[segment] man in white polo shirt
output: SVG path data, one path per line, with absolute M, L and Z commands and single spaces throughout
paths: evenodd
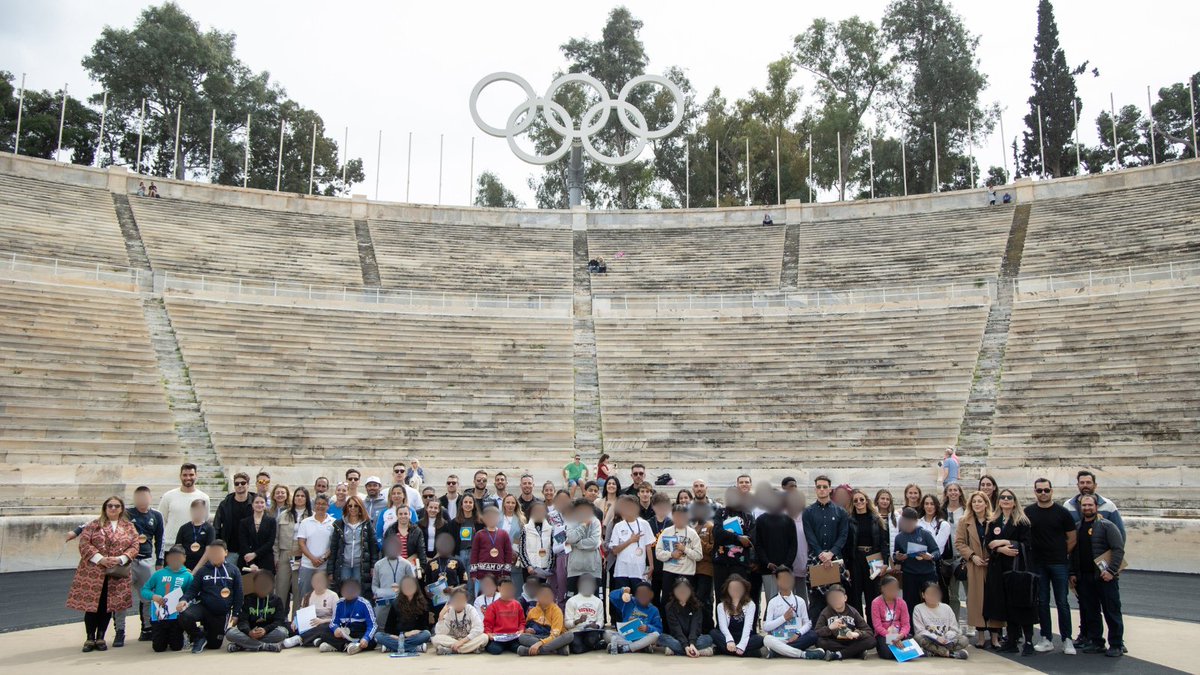
M 295 536 L 301 555 L 301 560 L 298 580 L 299 592 L 302 598 L 312 590 L 311 581 L 313 574 L 319 569 L 323 568 L 330 555 L 330 545 L 335 519 L 328 514 L 328 496 L 318 494 L 313 501 L 313 515 L 306 518 L 296 527 Z

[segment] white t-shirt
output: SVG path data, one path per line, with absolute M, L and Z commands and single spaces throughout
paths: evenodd
M 627 541 L 636 539 L 638 543 L 627 547 L 617 555 L 613 573 L 613 577 L 632 578 L 642 578 L 647 568 L 646 548 L 654 546 L 655 538 L 648 522 L 641 518 L 637 518 L 634 522 L 630 523 L 623 520 L 613 526 L 609 544 L 612 549 Z
M 475 608 L 479 611 L 481 615 L 486 613 L 486 610 L 489 605 L 501 598 L 499 592 L 496 592 L 489 598 L 483 595 L 480 595 L 475 598 L 473 604 Z
M 329 551 L 331 538 L 335 519 L 326 514 L 324 522 L 317 521 L 314 515 L 306 518 L 295 528 L 295 540 L 304 539 L 309 552 L 313 557 L 321 557 Z M 307 556 L 301 556 L 301 567 L 315 570 L 315 566 Z
M 190 510 L 192 501 L 199 499 L 205 500 L 207 507 L 211 504 L 208 495 L 198 489 L 194 489 L 190 492 L 182 492 L 180 488 L 174 488 L 164 493 L 160 499 L 159 509 L 164 521 L 164 537 L 163 550 L 167 550 L 175 543 L 175 539 L 180 527 L 191 520 Z

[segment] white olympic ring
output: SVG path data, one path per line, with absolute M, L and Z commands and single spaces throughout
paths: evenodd
M 564 75 L 556 79 L 540 98 L 524 77 L 510 72 L 496 72 L 481 78 L 470 94 L 470 113 L 476 125 L 488 135 L 506 139 L 512 152 L 528 163 L 542 165 L 557 161 L 567 155 L 574 141 L 580 141 L 585 152 L 594 160 L 610 166 L 628 164 L 639 156 L 649 141 L 666 137 L 678 129 L 684 118 L 684 97 L 678 86 L 666 77 L 658 75 L 642 75 L 629 81 L 614 100 L 601 82 L 589 75 L 580 73 Z M 526 100 L 517 106 L 508 117 L 504 128 L 491 126 L 481 119 L 477 106 L 479 95 L 489 85 L 501 81 L 516 84 L 526 94 Z M 670 122 L 660 129 L 651 130 L 643 112 L 627 100 L 633 89 L 643 84 L 654 84 L 663 88 L 673 99 L 674 114 Z M 614 157 L 603 154 L 593 146 L 592 136 L 607 126 L 612 110 L 617 110 L 617 121 L 635 140 L 633 148 L 624 154 Z M 528 131 L 540 110 L 547 127 L 563 138 L 563 143 L 548 154 L 532 154 L 517 146 L 516 137 Z M 587 110 L 577 124 L 565 108 L 553 99 L 562 86 L 573 83 L 585 85 L 597 93 L 600 100 Z

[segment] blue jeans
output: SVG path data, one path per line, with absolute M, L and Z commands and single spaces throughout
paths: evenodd
M 683 655 L 687 645 L 682 644 L 678 639 L 664 632 L 659 634 L 657 645 L 671 650 L 676 655 Z M 694 646 L 698 649 L 703 649 L 710 648 L 714 645 L 710 636 L 702 633 L 695 639 Z
M 1032 570 L 1039 575 L 1039 587 L 1040 599 L 1038 612 L 1041 635 L 1051 641 L 1054 635 L 1050 611 L 1050 596 L 1052 588 L 1058 617 L 1059 632 L 1064 640 L 1069 639 L 1072 634 L 1072 619 L 1068 599 L 1068 568 L 1066 564 L 1034 564 Z
M 393 636 L 380 632 L 376 633 L 374 640 L 377 644 L 382 646 L 389 652 L 396 652 L 400 651 L 409 652 L 413 651 L 419 646 L 428 643 L 432 637 L 429 631 L 423 630 L 413 636 L 403 638 L 403 650 L 400 649 L 401 643 L 397 636 Z

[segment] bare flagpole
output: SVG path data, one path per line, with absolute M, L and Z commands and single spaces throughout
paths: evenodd
M 16 126 L 14 137 L 14 142 L 13 155 L 17 155 L 19 151 L 20 133 L 23 109 L 23 101 L 25 93 L 25 88 L 26 74 L 22 73 L 21 90 L 19 98 Z
M 1156 164 L 1155 134 L 1154 129 L 1154 121 L 1151 94 L 1151 88 L 1147 84 L 1147 109 L 1149 124 L 1149 141 L 1152 158 L 1152 164 Z
M 60 121 L 58 129 L 58 134 L 57 147 L 55 155 L 55 161 L 61 161 L 60 157 L 62 145 L 62 138 L 65 119 L 65 113 L 67 98 L 67 85 L 64 84 L 61 107 L 60 105 Z
M 719 147 L 719 138 L 715 140 L 715 153 L 714 157 L 715 171 L 715 200 L 714 207 L 719 207 L 719 194 L 720 190 L 719 183 Z
M 907 174 L 906 151 L 906 144 L 902 135 L 901 138 L 902 164 L 902 174 L 903 192 L 904 196 L 908 196 L 907 183 Z
M 444 134 L 439 134 L 439 161 L 438 184 L 438 195 L 437 204 L 441 206 L 442 200 L 443 172 L 444 158 Z
M 750 206 L 752 201 L 751 196 L 750 160 L 749 147 L 749 141 L 748 136 L 745 139 L 746 169 L 746 205 Z
M 1038 125 L 1038 134 L 1040 165 L 1041 177 L 1045 178 L 1047 174 L 1045 161 L 1044 148 L 1042 114 L 1040 104 L 1037 105 Z
M 378 134 L 377 155 L 377 163 L 375 187 L 375 199 L 379 200 L 379 189 L 381 170 L 382 133 L 381 129 Z M 407 190 L 406 192 L 406 202 L 407 200 Z
M 1189 103 L 1192 123 L 1193 151 L 1193 158 L 1200 156 L 1200 145 L 1197 144 L 1197 131 L 1195 105 L 1194 101 L 1195 97 L 1194 88 L 1194 78 L 1189 77 Z
M 777 204 L 782 205 L 783 203 L 781 189 L 781 176 L 780 143 L 780 139 L 778 135 L 776 135 L 775 160 L 776 158 L 776 172 Z
M 869 133 L 868 136 L 869 166 L 870 192 L 870 198 L 875 199 L 874 182 L 874 171 L 873 148 L 873 139 Z
M 467 206 L 473 205 L 474 201 L 474 191 L 475 187 L 474 178 L 474 174 L 475 140 L 474 136 L 471 137 L 469 172 L 469 185 Z
M 690 208 L 690 141 L 685 138 L 685 208 Z
M 142 149 L 144 128 L 145 108 L 145 100 L 143 97 L 139 117 L 139 125 L 137 149 L 137 154 L 135 162 L 135 173 L 140 173 L 140 167 L 142 155 Z
M 281 178 L 282 154 L 284 142 L 285 127 L 286 121 L 281 115 L 280 126 L 280 130 L 277 157 L 277 171 L 276 192 L 280 191 L 281 187 Z
M 840 131 L 838 129 L 836 138 L 837 146 L 838 180 L 838 201 L 842 201 L 844 197 L 844 187 L 842 171 L 842 153 Z
M 308 194 L 313 195 L 313 188 L 315 169 L 315 153 L 317 134 L 317 122 L 314 120 L 312 128 L 312 139 L 310 155 L 310 175 L 308 183 Z
M 1008 148 L 1004 130 L 1003 117 L 1002 113 L 998 115 L 1001 135 L 1002 157 L 1005 179 L 1006 184 L 1010 182 L 1010 176 L 1007 161 L 1007 156 Z
M 413 134 L 410 130 L 408 137 L 408 139 L 406 173 L 406 187 L 405 200 L 406 202 L 410 201 L 411 171 L 412 147 L 412 142 Z
M 342 147 L 343 161 L 342 182 L 344 188 L 346 185 L 348 158 L 348 126 L 346 126 L 344 133 L 344 142 Z
M 173 171 L 178 179 L 182 180 L 184 176 L 181 159 L 179 155 L 180 137 L 182 108 L 182 104 L 177 106 L 177 117 L 174 144 L 173 159 L 175 164 Z
M 1077 101 L 1073 100 L 1073 109 L 1075 126 L 1074 133 L 1074 142 L 1077 165 L 1077 175 L 1082 175 L 1082 169 L 1079 134 L 1079 128 L 1078 105 Z
M 968 115 L 967 126 L 968 127 L 967 142 L 969 165 L 969 172 L 968 177 L 969 189 L 974 189 L 976 184 L 974 178 L 974 173 L 973 140 L 972 121 L 970 115 Z
M 207 170 L 207 174 L 211 183 L 215 138 L 215 132 L 216 112 L 215 107 L 212 112 L 210 127 L 210 134 L 209 157 Z
M 940 192 L 940 176 L 939 153 L 937 124 L 935 120 L 933 123 L 933 132 L 934 186 L 934 192 Z
M 106 120 L 108 91 L 103 92 L 102 112 L 97 143 L 96 156 L 96 161 L 99 162 L 102 151 L 105 124 Z
M 809 170 L 808 181 L 810 203 L 814 202 L 813 173 L 813 139 L 811 134 L 809 134 L 808 145 L 808 166 Z
M 1120 168 L 1120 161 L 1118 140 L 1116 123 L 1115 106 L 1115 100 L 1112 92 L 1110 92 L 1110 109 L 1112 133 L 1114 149 L 1114 157 L 1117 167 Z
M 251 114 L 248 113 L 247 117 L 244 153 L 243 187 L 247 187 L 248 183 L 249 155 L 251 127 L 252 118 Z

